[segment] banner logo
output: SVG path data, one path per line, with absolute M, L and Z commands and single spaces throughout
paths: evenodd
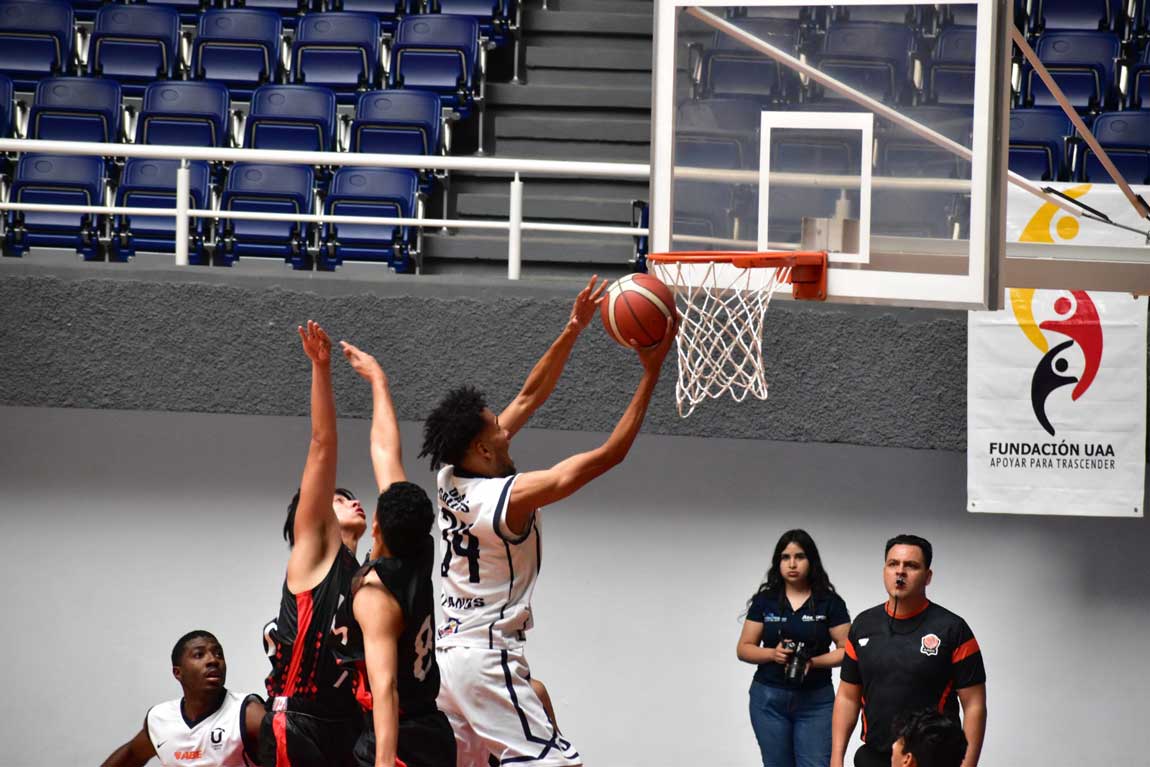
M 1085 291 L 1071 291 L 1069 297 L 1064 295 L 1054 300 L 1052 308 L 1058 319 L 1046 320 L 1040 323 L 1036 321 L 1034 304 L 1036 291 L 1032 289 L 1010 289 L 1010 302 L 1015 318 L 1025 337 L 1043 354 L 1031 378 L 1031 400 L 1035 418 L 1047 433 L 1054 437 L 1055 430 L 1046 413 L 1046 402 L 1050 395 L 1059 388 L 1074 384 L 1071 396 L 1072 401 L 1077 401 L 1090 387 L 1099 371 L 1103 349 L 1103 336 L 1098 309 Z M 1083 355 L 1084 364 L 1080 376 L 1067 375 L 1070 364 L 1065 357 L 1059 356 L 1076 345 Z M 1051 347 L 1047 332 L 1069 339 Z
M 1054 222 L 1055 216 L 1063 211 L 1053 203 L 1048 202 L 1043 204 L 1035 214 L 1027 223 L 1019 237 L 1019 242 L 1054 243 L 1072 240 L 1078 236 L 1080 228 L 1078 220 L 1074 216 L 1066 215 Z M 1073 199 L 1077 199 L 1087 194 L 1092 187 L 1089 183 L 1064 190 L 1062 193 Z

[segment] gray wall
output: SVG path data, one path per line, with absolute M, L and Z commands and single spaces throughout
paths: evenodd
M 293 327 L 308 317 L 321 321 L 337 338 L 347 338 L 376 353 L 395 379 L 399 417 L 419 421 L 450 383 L 465 380 L 488 390 L 494 402 L 506 402 L 564 324 L 574 295 L 587 278 L 539 279 L 517 284 L 493 278 L 359 276 L 294 274 L 277 264 L 268 275 L 226 270 L 154 268 L 146 264 L 65 266 L 33 258 L 0 261 L 0 405 L 103 408 L 280 415 L 303 415 L 306 403 L 296 396 L 308 378 Z M 706 404 L 685 422 L 673 412 L 674 361 L 671 360 L 645 427 L 651 433 L 825 442 L 953 450 L 965 448 L 965 314 L 960 312 L 805 305 L 777 301 L 767 323 L 770 399 L 739 404 L 726 400 Z M 597 319 L 575 350 L 560 391 L 537 416 L 540 428 L 608 430 L 626 403 L 639 368 L 631 353 L 609 340 Z M 356 389 L 339 401 L 343 415 L 367 415 L 368 395 Z
M 819 543 L 832 577 L 854 613 L 881 600 L 882 541 L 891 533 L 913 529 L 937 545 L 932 598 L 966 616 L 980 640 L 989 670 L 990 725 L 984 767 L 1145 764 L 1150 740 L 1144 717 L 1150 674 L 1141 645 L 1150 631 L 1150 529 L 1143 520 L 987 516 L 965 514 L 965 457 L 954 452 L 642 435 L 626 464 L 545 513 L 545 556 L 527 656 L 556 699 L 561 724 L 593 767 L 747 766 L 756 763 L 757 752 L 744 708 L 752 669 L 733 657 L 742 606 L 761 578 L 777 534 L 793 525 L 807 528 Z M 0 609 L 7 618 L 0 636 L 0 656 L 8 659 L 0 712 L 5 767 L 95 763 L 138 729 L 148 705 L 179 695 L 165 658 L 181 632 L 201 625 L 217 632 L 230 656 L 229 687 L 259 691 L 267 663 L 260 650 L 259 628 L 276 610 L 286 551 L 278 536 L 285 501 L 297 482 L 309 430 L 305 418 L 0 407 Z M 603 434 L 530 429 L 512 447 L 526 469 L 596 444 Z M 341 482 L 369 495 L 366 421 L 341 421 Z M 432 477 L 412 456 L 419 427 L 403 423 L 409 471 L 427 486 Z M 300 411 L 307 395 L 294 368 L 282 374 L 294 383 L 278 407 Z M 233 342 L 215 356 L 259 370 L 251 350 Z M 169 373 L 158 371 L 155 379 L 134 382 L 137 391 L 152 389 Z M 268 384 L 252 372 L 246 402 Z M 127 364 L 139 352 L 125 344 L 116 358 Z M 346 404 L 356 384 L 347 381 L 336 393 Z M 196 332 L 182 340 L 206 353 Z

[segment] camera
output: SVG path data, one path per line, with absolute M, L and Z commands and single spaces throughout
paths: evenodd
M 803 641 L 783 638 L 783 648 L 794 651 L 784 668 L 784 677 L 787 684 L 796 686 L 801 685 L 805 677 L 807 664 L 810 659 L 811 648 Z

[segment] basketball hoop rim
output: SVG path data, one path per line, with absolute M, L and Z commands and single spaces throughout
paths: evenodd
M 827 251 L 780 251 L 758 252 L 726 251 L 680 251 L 667 253 L 652 253 L 647 256 L 648 261 L 660 264 L 684 263 L 691 264 L 725 263 L 740 268 L 779 268 L 808 266 L 826 269 L 827 259 Z

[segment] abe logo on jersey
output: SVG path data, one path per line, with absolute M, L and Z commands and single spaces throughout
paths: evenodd
M 920 651 L 923 655 L 932 656 L 938 655 L 941 639 L 935 634 L 931 633 L 922 637 Z

